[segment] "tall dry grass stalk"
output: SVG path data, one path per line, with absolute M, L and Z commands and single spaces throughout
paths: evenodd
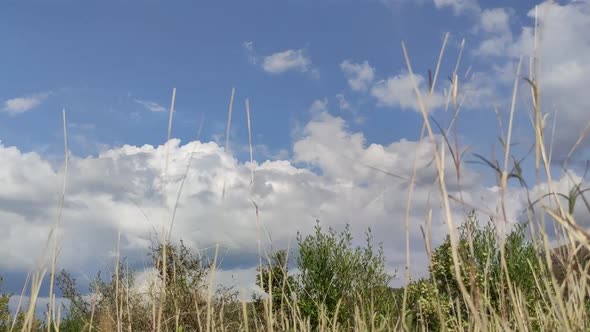
M 233 106 L 235 94 L 235 88 L 232 88 L 228 110 L 228 117 L 226 130 L 225 145 L 225 153 L 230 154 L 230 132 L 232 117 L 233 110 Z M 225 197 L 226 191 L 226 174 L 224 174 L 223 186 L 222 191 L 222 201 Z
M 163 248 L 162 253 L 162 274 L 163 278 L 159 292 L 160 292 L 155 330 L 160 332 L 162 328 L 162 321 L 163 307 L 166 300 L 166 295 L 165 286 L 167 282 L 168 273 L 167 268 L 167 250 L 169 237 L 169 233 L 165 229 L 162 235 L 161 243 Z M 175 102 L 176 96 L 176 88 L 173 88 L 171 104 L 169 114 L 169 118 L 167 134 L 166 149 L 166 161 L 164 171 L 164 185 L 166 186 L 168 182 L 168 173 L 169 151 L 170 140 L 171 136 Z
M 18 316 L 19 315 L 21 306 L 28 286 L 31 275 L 31 273 L 28 273 L 24 284 L 20 295 L 19 299 L 12 322 L 11 326 L 9 331 L 12 332 L 14 329 L 16 325 Z
M 448 225 L 449 234 L 451 238 L 452 250 L 452 254 L 456 279 L 464 298 L 470 309 L 474 313 L 474 318 L 481 326 L 481 320 L 477 313 L 474 303 L 466 288 L 464 283 L 460 276 L 460 263 L 457 250 L 457 244 L 455 232 L 456 227 L 454 223 L 445 180 L 445 165 L 444 160 L 446 151 L 442 148 L 440 154 L 436 148 L 433 151 L 440 190 L 445 223 Z M 426 106 L 414 76 L 407 50 L 404 42 L 402 42 L 402 48 L 406 62 L 407 68 L 409 72 L 420 111 L 423 117 L 423 121 L 427 131 L 428 136 L 433 146 L 437 147 L 437 141 L 431 126 L 429 116 L 428 118 L 429 111 Z
M 28 308 L 25 314 L 23 326 L 22 330 L 27 332 L 32 330 L 36 312 L 36 306 L 40 289 L 47 271 L 45 267 L 46 253 L 50 245 L 52 245 L 51 255 L 51 259 L 49 291 L 49 306 L 46 315 L 46 319 L 47 331 L 50 331 L 51 327 L 58 328 L 59 321 L 59 317 L 56 317 L 54 289 L 53 290 L 56 265 L 59 252 L 59 242 L 57 237 L 62 218 L 62 214 L 65 200 L 69 155 L 67 135 L 67 129 L 66 112 L 64 108 L 62 111 L 62 120 L 64 139 L 64 172 L 63 183 L 59 202 L 58 215 L 55 222 L 49 232 L 46 244 L 43 253 L 37 262 L 35 271 L 32 273 L 29 302 Z M 21 295 L 15 318 L 19 313 Z M 30 279 L 27 278 L 27 284 Z M 13 328 L 15 323 L 13 319 Z
M 251 177 L 250 186 L 252 187 L 254 184 L 254 169 L 253 150 L 252 141 L 251 128 L 250 107 L 250 103 L 248 98 L 245 102 L 246 106 L 247 123 L 248 135 L 248 141 L 250 157 L 250 165 Z
M 417 165 L 418 155 L 416 152 L 414 158 L 408 193 L 405 214 L 405 227 L 406 259 L 406 265 L 405 282 L 407 286 L 410 282 L 410 278 L 411 274 L 410 267 L 411 262 L 409 229 L 410 225 L 410 215 L 413 199 L 413 192 L 415 187 L 417 171 Z M 449 37 L 449 33 L 446 33 L 442 44 L 435 71 L 434 78 L 430 81 L 429 98 L 432 98 L 436 84 L 439 72 L 446 46 Z M 404 289 L 402 304 L 402 311 L 401 320 L 405 328 L 408 328 L 405 324 L 407 300 L 407 288 Z M 423 124 L 421 131 L 419 140 L 422 141 L 426 127 Z

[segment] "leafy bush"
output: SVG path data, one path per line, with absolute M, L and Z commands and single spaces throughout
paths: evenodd
M 297 258 L 297 266 L 299 270 L 297 296 L 298 304 L 303 316 L 310 319 L 312 326 L 316 326 L 324 318 L 332 320 L 336 318 L 341 324 L 350 325 L 356 310 L 363 310 L 367 317 L 374 317 L 385 316 L 390 312 L 392 299 L 388 286 L 393 277 L 385 269 L 385 260 L 381 244 L 375 249 L 372 242 L 372 237 L 370 229 L 366 232 L 366 247 L 353 247 L 352 243 L 353 239 L 348 224 L 339 235 L 331 228 L 325 234 L 318 222 L 315 228 L 315 233 L 304 238 L 298 233 L 299 256 Z M 326 317 L 321 317 L 323 312 Z
M 206 297 L 204 294 L 204 284 L 209 271 L 209 266 L 204 264 L 200 258 L 185 245 L 182 240 L 178 246 L 167 244 L 165 248 L 161 243 L 157 243 L 151 247 L 149 255 L 152 259 L 153 265 L 158 273 L 158 282 L 161 284 L 165 282 L 165 297 L 163 305 L 163 317 L 175 317 L 170 323 L 176 324 L 176 319 L 186 330 L 197 330 L 200 325 L 196 314 L 195 316 L 196 305 L 204 306 L 206 302 Z M 164 248 L 166 251 L 166 270 L 163 267 Z M 164 276 L 164 270 L 167 272 Z
M 547 267 L 543 265 L 542 252 L 531 240 L 527 240 L 525 233 L 525 225 L 517 223 L 503 241 L 506 268 L 502 267 L 501 243 L 498 239 L 496 228 L 491 218 L 485 226 L 479 226 L 475 213 L 471 212 L 459 229 L 459 237 L 457 246 L 461 279 L 478 311 L 489 314 L 494 314 L 508 318 L 514 318 L 513 307 L 509 304 L 510 290 L 509 286 L 526 300 L 528 315 L 534 317 L 539 314 L 538 309 L 543 297 L 536 282 L 537 278 L 547 277 Z M 445 241 L 431 254 L 430 274 L 429 278 L 412 283 L 408 288 L 411 316 L 433 328 L 440 328 L 443 324 L 450 329 L 458 323 L 468 319 L 468 308 L 455 276 L 450 238 L 447 234 Z
M 89 296 L 81 293 L 77 288 L 77 281 L 67 270 L 62 270 L 57 277 L 56 284 L 62 292 L 62 296 L 70 301 L 70 305 L 60 327 L 60 331 L 80 331 L 89 330 L 91 325 L 94 329 L 106 330 L 117 329 L 117 324 L 122 324 L 126 327 L 131 327 L 134 331 L 150 327 L 149 316 L 149 308 L 143 307 L 144 299 L 135 289 L 135 274 L 133 270 L 126 268 L 124 264 L 120 262 L 117 273 L 113 272 L 108 279 L 104 280 L 100 270 L 90 283 Z
M 294 277 L 289 274 L 289 267 L 288 254 L 286 250 L 281 250 L 271 254 L 269 262 L 264 266 L 258 268 L 259 274 L 256 275 L 256 284 L 267 294 L 272 295 L 272 310 L 274 315 L 278 314 L 287 315 L 292 312 L 291 305 L 293 302 L 293 296 L 295 294 L 297 285 Z M 255 302 L 259 312 L 267 314 L 268 308 L 265 308 L 265 301 L 260 297 L 255 294 Z M 268 303 L 271 301 L 266 301 Z
M 9 302 L 10 296 L 6 294 L 4 294 L 0 292 L 0 331 L 3 331 L 8 330 L 12 323 L 11 317 L 9 309 Z M 2 277 L 0 277 L 0 291 L 1 289 L 2 284 L 3 280 Z
M 558 301 L 548 287 L 553 279 L 542 257 L 544 253 L 525 234 L 525 225 L 516 225 L 500 241 L 493 219 L 481 226 L 472 211 L 458 230 L 457 244 L 460 278 L 467 291 L 463 293 L 456 279 L 451 244 L 449 235 L 430 255 L 429 276 L 410 283 L 404 290 L 388 287 L 393 277 L 385 269 L 385 259 L 381 245 L 374 246 L 370 228 L 366 233 L 366 245 L 355 246 L 348 224 L 340 234 L 330 228 L 324 232 L 318 221 L 313 234 L 306 236 L 298 235 L 298 254 L 295 261 L 298 274 L 291 274 L 287 251 L 283 250 L 271 254 L 267 263 L 259 268 L 255 283 L 271 297 L 255 299 L 254 303 L 241 303 L 231 287 L 209 294 L 206 282 L 211 268 L 181 242 L 177 245 L 153 245 L 148 253 L 157 272 L 154 287 L 142 294 L 135 284 L 135 272 L 120 261 L 117 270 L 104 279 L 99 272 L 90 284 L 90 296 L 77 291 L 76 280 L 66 271 L 62 271 L 55 280 L 63 295 L 71 304 L 60 324 L 60 331 L 89 331 L 91 324 L 94 330 L 156 330 L 160 308 L 162 313 L 161 331 L 192 331 L 208 329 L 233 331 L 264 330 L 294 331 L 299 330 L 400 330 L 402 316 L 408 330 L 470 330 L 478 326 L 491 326 L 519 330 L 519 324 L 533 331 L 554 330 L 559 326 L 559 318 L 555 318 L 555 305 L 546 301 Z M 8 295 L 0 295 L 0 331 L 7 330 L 12 321 L 8 308 Z M 590 310 L 586 296 L 582 301 L 568 291 L 567 310 L 581 304 Z M 407 297 L 406 313 L 402 315 L 402 298 L 405 290 Z M 47 331 L 40 321 L 36 321 L 33 331 Z M 568 278 L 579 278 L 588 275 L 581 270 Z M 473 322 L 477 317 L 492 323 L 488 325 Z M 475 311 L 466 304 L 466 295 L 473 301 Z M 568 287 L 579 287 L 576 279 L 569 282 Z M 22 313 L 17 320 L 17 331 L 22 324 Z M 559 288 L 555 294 L 561 294 L 568 288 Z M 208 295 L 212 296 L 211 307 L 207 302 Z M 166 265 L 162 264 L 165 247 Z M 161 286 L 165 296 L 159 291 Z
M 152 329 L 156 312 L 162 311 L 162 330 L 184 329 L 188 331 L 199 330 L 206 320 L 206 309 L 207 301 L 205 279 L 209 271 L 209 266 L 201 264 L 201 259 L 181 241 L 179 245 L 167 244 L 166 247 L 158 243 L 152 246 L 148 254 L 158 272 L 156 282 L 150 286 L 148 293 L 140 293 L 135 284 L 135 272 L 120 262 L 117 273 L 111 273 L 110 279 L 103 280 L 100 271 L 91 283 L 90 291 L 93 301 L 80 293 L 77 289 L 76 280 L 66 271 L 62 271 L 57 278 L 57 284 L 65 298 L 69 299 L 71 303 L 68 313 L 61 326 L 61 331 L 81 331 L 89 328 L 91 323 L 96 328 L 103 330 L 117 329 L 117 324 L 123 324 L 123 328 L 143 331 Z M 237 304 L 237 294 L 230 287 L 214 293 L 212 305 L 217 307 L 229 304 Z M 225 309 L 226 314 L 239 312 L 239 305 L 234 305 L 234 310 Z M 164 274 L 163 263 L 164 248 L 166 248 L 166 274 Z M 163 284 L 164 297 L 160 291 Z
M 9 301 L 12 294 L 6 294 L 1 292 L 3 280 L 2 276 L 0 276 L 0 331 L 18 331 L 22 330 L 24 325 L 25 315 L 22 311 L 18 313 L 16 317 L 10 313 Z M 41 330 L 44 326 L 43 322 L 37 318 L 33 318 L 31 325 L 32 330 Z M 26 303 L 22 305 L 26 308 Z

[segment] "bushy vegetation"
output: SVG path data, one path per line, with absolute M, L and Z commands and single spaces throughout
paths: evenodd
M 19 312 L 16 316 L 12 315 L 10 310 L 9 303 L 12 294 L 6 294 L 2 292 L 2 286 L 3 280 L 1 275 L 0 278 L 0 331 L 21 331 L 24 327 L 25 314 L 23 312 Z M 44 326 L 41 320 L 37 318 L 32 320 L 31 327 L 32 330 L 41 330 Z M 26 304 L 22 304 L 23 306 Z
M 214 296 L 213 304 L 208 301 L 206 279 L 210 271 L 210 264 L 205 262 L 181 241 L 179 245 L 167 244 L 166 248 L 158 242 L 153 245 L 148 254 L 152 260 L 153 268 L 157 271 L 155 280 L 149 284 L 147 289 L 138 289 L 135 279 L 136 273 L 121 261 L 118 266 L 118 271 L 112 272 L 109 278 L 104 280 L 99 272 L 92 282 L 89 290 L 91 297 L 85 296 L 78 291 L 76 280 L 66 271 L 62 270 L 57 279 L 57 284 L 63 295 L 71 304 L 67 315 L 61 325 L 61 331 L 88 331 L 92 325 L 95 329 L 106 331 L 123 329 L 137 331 L 151 330 L 155 321 L 162 316 L 160 329 L 176 331 L 180 329 L 187 331 L 201 330 L 207 320 L 207 307 L 212 306 L 216 312 L 220 312 L 230 322 L 240 315 L 240 308 L 236 291 L 220 288 Z
M 468 296 L 473 300 L 476 310 L 486 315 L 498 315 L 510 321 L 516 315 L 508 300 L 511 286 L 526 300 L 524 304 L 528 316 L 532 321 L 539 319 L 535 316 L 547 314 L 542 304 L 543 296 L 536 282 L 539 279 L 548 280 L 547 269 L 543 264 L 543 249 L 535 245 L 533 241 L 527 240 L 524 224 L 516 224 L 506 237 L 500 240 L 493 219 L 483 226 L 478 225 L 476 215 L 472 211 L 460 229 L 458 242 L 459 263 L 462 282 L 468 290 Z M 467 321 L 469 310 L 454 273 L 454 265 L 451 250 L 450 236 L 447 236 L 444 242 L 432 252 L 429 270 L 430 276 L 412 283 L 408 287 L 411 318 L 413 325 L 425 324 L 432 330 L 439 330 L 445 327 L 452 329 L 458 328 L 457 324 Z M 505 256 L 502 260 L 501 245 Z M 501 266 L 504 261 L 506 270 Z
M 556 321 L 548 318 L 555 314 L 551 296 L 546 287 L 554 281 L 559 284 L 567 280 L 562 276 L 557 280 L 551 272 L 552 267 L 546 264 L 544 248 L 527 236 L 525 224 L 518 224 L 505 235 L 499 234 L 492 218 L 485 224 L 478 222 L 476 214 L 472 211 L 458 230 L 457 246 L 461 278 L 456 279 L 450 235 L 430 253 L 429 274 L 401 289 L 392 289 L 390 284 L 394 277 L 385 270 L 385 259 L 381 245 L 374 246 L 370 229 L 366 233 L 365 245 L 355 246 L 348 226 L 338 233 L 332 229 L 323 230 L 319 222 L 311 235 L 297 237 L 298 247 L 291 260 L 288 250 L 279 250 L 270 254 L 266 263 L 259 267 L 256 281 L 265 296 L 255 296 L 253 301 L 242 302 L 232 288 L 222 288 L 212 295 L 207 280 L 213 268 L 209 260 L 199 257 L 181 241 L 178 245 L 167 244 L 166 249 L 160 244 L 153 245 L 149 252 L 156 274 L 155 282 L 142 292 L 136 285 L 135 272 L 122 260 L 106 280 L 99 271 L 91 283 L 88 295 L 79 291 L 76 280 L 68 271 L 60 271 L 56 284 L 70 303 L 59 325 L 60 331 L 113 331 L 120 330 L 147 331 L 159 327 L 163 331 L 189 331 L 214 330 L 238 331 L 255 330 L 426 330 L 430 331 L 472 329 L 476 315 L 481 320 L 491 322 L 499 320 L 506 329 L 519 330 L 520 325 L 536 331 L 558 328 Z M 0 296 L 0 331 L 9 331 L 13 321 L 8 308 L 8 296 Z M 21 329 L 23 317 L 21 313 L 14 330 Z M 47 330 L 39 320 L 33 330 Z M 402 308 L 404 295 L 408 297 L 406 308 Z M 477 312 L 466 302 L 469 297 Z M 461 292 L 460 281 L 468 292 Z M 585 297 L 581 305 L 590 306 Z M 166 256 L 166 270 L 162 263 Z
M 366 245 L 362 247 L 353 247 L 352 243 L 353 239 L 348 226 L 339 234 L 330 228 L 325 234 L 318 223 L 315 229 L 315 233 L 306 237 L 298 236 L 299 252 L 297 259 L 297 266 L 299 270 L 298 283 L 297 302 L 303 315 L 310 318 L 312 326 L 318 325 L 324 314 L 326 320 L 348 325 L 352 325 L 352 319 L 355 315 L 383 317 L 391 310 L 390 297 L 388 293 L 388 286 L 393 277 L 385 269 L 385 259 L 381 246 L 373 248 L 372 237 L 369 229 L 366 235 Z
M 10 317 L 11 317 L 9 309 L 9 302 L 10 296 L 6 294 L 1 294 L 0 297 L 0 330 L 4 331 L 9 329 L 12 323 Z M 2 277 L 0 277 L 0 290 L 1 292 L 2 281 L 3 281 Z

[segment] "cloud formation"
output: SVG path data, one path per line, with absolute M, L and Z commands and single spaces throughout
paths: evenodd
M 311 68 L 311 59 L 305 55 L 302 49 L 289 49 L 266 56 L 263 58 L 262 67 L 267 73 L 278 74 L 293 70 L 293 71 L 306 72 Z
M 87 273 L 97 267 L 111 266 L 117 241 L 117 233 L 121 232 L 121 252 L 136 266 L 147 265 L 145 251 L 154 233 L 169 227 L 173 210 L 189 158 L 193 158 L 180 196 L 173 232 L 173 240 L 181 238 L 192 248 L 207 249 L 219 244 L 224 257 L 219 281 L 254 290 L 254 273 L 258 255 L 256 217 L 252 199 L 259 208 L 261 221 L 272 242 L 274 249 L 294 247 L 297 231 L 308 234 L 318 219 L 324 227 L 342 228 L 345 223 L 350 223 L 356 243 L 362 244 L 364 230 L 371 226 L 376 241 L 383 243 L 389 271 L 397 270 L 400 278 L 405 262 L 404 226 L 409 180 L 416 162 L 416 182 L 409 219 L 413 274 L 424 274 L 427 266 L 421 230 L 427 214 L 432 213 L 431 231 L 433 244 L 440 243 L 448 229 L 439 210 L 440 203 L 432 152 L 433 146 L 428 140 L 418 141 L 401 140 L 384 145 L 367 143 L 363 133 L 350 131 L 345 120 L 318 109 L 294 141 L 292 159 L 249 163 L 240 161 L 224 152 L 222 147 L 213 142 L 189 142 L 183 145 L 176 138 L 161 146 L 123 146 L 107 150 L 95 157 L 71 157 L 62 226 L 60 234 L 62 248 L 59 265 L 76 273 Z M 63 172 L 36 153 L 24 153 L 14 147 L 0 146 L 0 161 L 5 166 L 0 178 L 4 186 L 0 196 L 0 240 L 0 271 L 26 271 L 34 266 L 57 214 L 59 193 Z M 455 203 L 452 211 L 456 224 L 462 220 L 469 206 L 481 207 L 485 211 L 498 212 L 499 193 L 497 188 L 484 186 L 479 175 L 464 164 L 461 186 L 457 183 L 451 158 L 446 158 L 446 181 L 450 194 L 459 197 L 460 188 L 467 207 Z M 510 189 L 507 194 L 509 221 L 516 220 L 527 200 L 519 190 Z M 532 190 L 539 197 L 545 188 L 539 187 Z M 139 281 L 149 278 L 146 271 L 139 276 Z M 254 167 L 254 180 L 251 185 L 251 168 Z M 226 187 L 225 199 L 221 194 L 225 181 Z M 395 284 L 401 284 L 403 279 L 397 278 Z
M 477 0 L 433 0 L 436 8 L 451 8 L 455 15 L 459 15 L 465 13 L 471 13 L 475 12 L 476 13 L 481 10 Z
M 362 91 L 366 90 L 373 81 L 375 76 L 374 68 L 369 65 L 368 60 L 361 63 L 354 63 L 349 60 L 344 60 L 340 65 L 341 70 L 342 70 L 347 78 L 350 88 L 355 91 Z
M 376 98 L 378 105 L 383 106 L 387 106 L 398 107 L 403 110 L 409 110 L 420 111 L 413 85 L 412 79 L 409 73 L 401 73 L 401 74 L 376 82 L 371 89 L 370 94 Z M 446 98 L 438 93 L 434 93 L 430 98 L 428 95 L 428 90 L 425 86 L 425 79 L 420 75 L 414 75 L 414 76 L 424 102 L 429 110 L 443 106 L 446 102 Z
M 242 42 L 242 46 L 246 52 L 249 64 L 258 65 L 266 72 L 272 74 L 281 74 L 290 71 L 294 71 L 304 73 L 308 73 L 315 78 L 319 78 L 319 73 L 318 69 L 313 67 L 311 59 L 306 53 L 304 49 L 289 49 L 262 56 L 257 54 L 255 50 L 254 43 L 250 41 Z
M 51 92 L 43 92 L 10 99 L 4 101 L 4 105 L 1 110 L 9 114 L 14 115 L 24 113 L 33 109 L 37 107 L 51 95 Z
M 584 32 L 590 30 L 590 3 L 586 1 L 578 2 L 570 2 L 562 4 L 546 1 L 527 13 L 528 23 L 518 31 L 513 32 L 509 26 L 511 14 L 509 9 L 496 8 L 483 11 L 477 27 L 481 32 L 481 40 L 474 54 L 482 60 L 491 62 L 496 70 L 488 71 L 487 90 L 499 90 L 504 85 L 512 85 L 518 59 L 523 56 L 523 77 L 529 77 L 529 60 L 535 55 L 540 61 L 537 83 L 540 88 L 541 106 L 543 112 L 550 115 L 547 127 L 552 128 L 552 121 L 556 119 L 556 135 L 554 141 L 554 148 L 556 161 L 563 159 L 590 122 L 590 101 L 587 97 L 586 88 L 590 83 L 590 37 Z M 522 94 L 525 105 L 530 109 L 531 105 L 531 96 L 527 89 L 523 88 L 527 93 Z M 538 26 L 537 40 L 535 42 L 535 16 L 537 16 Z M 588 148 L 588 138 L 581 143 L 580 148 Z
M 320 111 L 303 129 L 301 137 L 294 143 L 292 160 L 281 160 L 250 164 L 241 162 L 228 155 L 216 143 L 190 142 L 182 146 L 177 139 L 160 146 L 124 146 L 108 150 L 95 157 L 71 157 L 63 218 L 60 266 L 78 272 L 110 264 L 118 232 L 122 232 L 121 250 L 141 266 L 145 257 L 144 253 L 154 232 L 169 227 L 173 208 L 189 157 L 195 151 L 179 202 L 173 232 L 175 240 L 181 236 L 188 245 L 197 248 L 209 248 L 218 244 L 225 253 L 223 270 L 252 269 L 257 261 L 257 233 L 255 213 L 251 200 L 255 201 L 260 210 L 261 221 L 273 241 L 273 248 L 293 247 L 296 231 L 311 232 L 317 218 L 326 226 L 340 227 L 349 222 L 359 241 L 363 231 L 370 225 L 377 235 L 376 240 L 384 242 L 390 268 L 401 268 L 403 261 L 403 239 L 398 230 L 402 226 L 408 182 L 413 166 L 412 160 L 416 157 L 418 170 L 411 230 L 414 251 L 418 255 L 423 249 L 419 226 L 423 223 L 424 211 L 437 205 L 435 181 L 436 173 L 431 163 L 432 146 L 427 142 L 398 141 L 388 145 L 366 144 L 364 134 L 350 132 L 341 118 Z M 0 177 L 5 185 L 0 195 L 0 227 L 5 231 L 0 234 L 0 269 L 4 271 L 25 271 L 31 268 L 39 254 L 57 214 L 59 190 L 64 173 L 35 153 L 24 153 L 13 147 L 0 146 L 0 159 L 5 167 Z M 481 186 L 474 172 L 465 171 L 462 185 L 476 197 L 492 195 Z M 447 226 L 438 221 L 432 226 L 435 237 L 442 237 Z M 457 189 L 450 171 L 448 182 L 451 190 Z M 250 185 L 250 166 L 254 166 L 254 183 Z M 227 186 L 225 199 L 221 197 L 224 180 Z M 165 169 L 167 152 L 169 161 L 167 175 Z M 422 266 L 425 262 L 417 261 L 416 266 Z
M 367 93 L 375 99 L 378 106 L 398 108 L 402 110 L 407 110 L 420 111 L 418 105 L 413 83 L 412 78 L 407 71 L 401 70 L 399 74 L 385 78 L 386 79 L 375 80 L 375 69 L 366 61 L 359 63 L 354 63 L 349 60 L 341 62 L 340 67 L 349 85 L 352 90 Z M 446 104 L 447 100 L 439 91 L 436 91 L 430 96 L 424 77 L 418 74 L 413 74 L 425 104 L 430 111 Z M 336 95 L 341 110 L 352 110 L 356 112 L 342 93 Z
M 487 9 L 481 12 L 479 23 L 476 25 L 475 29 L 483 32 L 485 36 L 480 42 L 474 53 L 481 56 L 505 56 L 509 46 L 513 41 L 513 35 L 510 26 L 511 13 L 508 9 L 502 8 L 493 8 L 491 9 Z
M 315 113 L 324 112 L 328 110 L 328 102 L 327 98 L 323 98 L 323 99 L 314 100 L 309 108 L 310 112 Z
M 168 110 L 163 106 L 155 102 L 146 100 L 136 99 L 135 98 L 135 102 L 148 110 L 152 112 L 160 113 L 161 112 L 167 112 Z

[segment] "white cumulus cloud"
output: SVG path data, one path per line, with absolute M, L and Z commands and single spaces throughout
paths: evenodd
M 371 95 L 376 98 L 379 105 L 397 107 L 401 108 L 402 110 L 407 109 L 416 111 L 420 111 L 411 77 L 408 73 L 403 73 L 377 82 L 371 89 Z M 429 98 L 427 89 L 424 86 L 426 81 L 420 74 L 414 76 L 424 102 L 430 110 L 441 106 L 445 104 L 446 100 L 442 95 L 435 93 Z
M 480 20 L 482 29 L 487 32 L 497 32 L 504 33 L 510 31 L 510 15 L 509 11 L 505 8 L 494 8 L 490 9 L 486 9 L 482 11 Z
M 189 158 L 194 150 L 192 162 L 179 200 L 173 231 L 173 240 L 181 238 L 192 248 L 210 248 L 219 244 L 224 254 L 222 269 L 227 282 L 234 276 L 240 287 L 251 287 L 258 254 L 256 214 L 251 199 L 258 205 L 261 223 L 270 236 L 275 249 L 293 247 L 297 230 L 308 235 L 318 218 L 324 226 L 339 228 L 349 222 L 357 243 L 362 243 L 364 230 L 370 225 L 378 242 L 383 242 L 389 269 L 402 271 L 405 257 L 403 228 L 408 185 L 413 169 L 413 159 L 417 159 L 417 179 L 410 218 L 410 235 L 415 272 L 425 272 L 426 264 L 420 227 L 427 209 L 433 209 L 432 235 L 435 243 L 441 240 L 447 228 L 440 218 L 436 182 L 436 171 L 432 163 L 432 145 L 428 140 L 414 141 L 402 140 L 385 145 L 367 143 L 363 133 L 350 131 L 344 120 L 320 111 L 304 127 L 299 138 L 294 142 L 292 159 L 250 163 L 237 160 L 228 154 L 217 143 L 192 142 L 182 145 L 175 139 L 162 146 L 124 146 L 107 150 L 97 156 L 74 157 L 70 160 L 62 226 L 59 232 L 61 240 L 60 268 L 83 272 L 112 264 L 112 252 L 116 248 L 117 234 L 121 233 L 121 252 L 133 262 L 146 263 L 145 251 L 154 232 L 169 227 L 172 213 Z M 15 147 L 0 146 L 0 162 L 4 165 L 0 177 L 3 187 L 0 198 L 0 271 L 28 271 L 39 255 L 58 210 L 59 195 L 63 172 L 36 153 L 24 153 Z M 461 187 L 466 193 L 465 199 L 478 207 L 482 201 L 493 209 L 498 193 L 482 186 L 479 177 L 469 169 L 463 169 Z M 452 171 L 447 172 L 449 193 L 457 196 L 458 186 Z M 458 220 L 464 218 L 462 206 L 452 210 Z M 254 183 L 250 182 L 250 166 L 254 166 Z M 452 161 L 448 158 L 447 170 L 453 169 Z M 221 198 L 225 181 L 226 196 Z M 168 172 L 164 173 L 167 158 Z
M 311 59 L 305 55 L 302 49 L 291 49 L 268 55 L 263 58 L 262 67 L 267 73 L 278 74 L 293 70 L 294 71 L 305 72 L 311 69 Z
M 511 12 L 505 8 L 494 8 L 492 9 L 487 9 L 481 12 L 480 21 L 476 28 L 484 33 L 484 38 L 479 43 L 479 47 L 473 52 L 477 55 L 488 56 L 502 56 L 506 55 L 508 46 L 513 42 L 513 35 L 510 26 Z
M 266 55 L 259 55 L 255 49 L 254 42 L 250 41 L 242 42 L 242 47 L 245 51 L 247 56 L 248 62 L 253 65 L 259 66 L 266 72 L 272 74 L 281 74 L 290 71 L 295 71 L 309 74 L 314 78 L 319 78 L 319 70 L 313 67 L 311 59 L 306 53 L 304 49 L 289 49 Z
M 518 31 L 512 32 L 509 25 L 511 13 L 510 9 L 492 9 L 483 11 L 479 24 L 479 29 L 485 33 L 474 54 L 486 60 L 496 61 L 495 71 L 487 74 L 497 84 L 487 84 L 488 88 L 498 90 L 503 86 L 513 84 L 515 70 L 519 57 L 523 56 L 523 76 L 529 77 L 529 59 L 534 55 L 535 35 L 534 23 L 536 14 L 539 25 L 536 56 L 540 59 L 539 75 L 537 79 L 540 89 L 541 104 L 542 111 L 550 115 L 548 128 L 552 127 L 553 118 L 557 118 L 554 145 L 556 161 L 564 157 L 590 122 L 590 100 L 587 96 L 587 88 L 590 84 L 590 36 L 585 32 L 590 30 L 590 1 L 577 1 L 560 4 L 555 2 L 547 1 L 528 11 L 524 26 Z M 523 93 L 529 88 L 525 86 L 521 90 L 525 107 L 532 107 L 530 93 Z M 580 145 L 581 150 L 588 147 L 588 137 Z

